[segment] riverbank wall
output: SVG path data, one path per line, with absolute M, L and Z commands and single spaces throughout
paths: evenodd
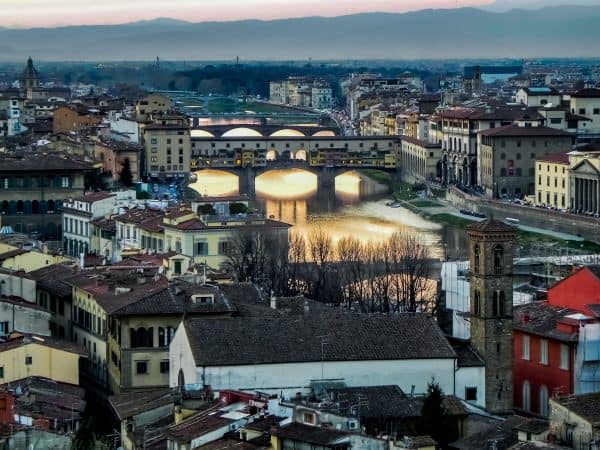
M 498 220 L 509 218 L 518 219 L 522 225 L 546 229 L 557 232 L 580 236 L 589 241 L 600 245 L 600 220 L 588 217 L 554 211 L 492 200 L 470 195 L 452 186 L 446 191 L 445 200 L 460 209 L 466 209 L 482 213 L 488 217 L 492 217 Z

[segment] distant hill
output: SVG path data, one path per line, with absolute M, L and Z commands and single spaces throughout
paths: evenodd
M 244 60 L 276 60 L 361 59 L 515 58 L 568 56 L 579 57 L 600 56 L 597 44 L 600 40 L 600 6 L 562 6 L 530 10 L 516 10 L 500 13 L 471 8 L 429 10 L 400 14 L 368 13 L 331 18 L 313 17 L 286 20 L 189 23 L 170 19 L 165 19 L 110 26 L 80 26 L 45 29 L 0 29 L 0 61 L 21 61 L 29 55 L 39 60 L 150 60 L 158 56 L 164 60 L 231 60 L 237 56 Z
M 499 12 L 505 12 L 515 8 L 520 9 L 537 9 L 545 7 L 564 6 L 582 5 L 589 6 L 591 5 L 596 6 L 600 6 L 600 0 L 496 0 L 494 3 L 488 6 L 482 7 L 482 9 Z

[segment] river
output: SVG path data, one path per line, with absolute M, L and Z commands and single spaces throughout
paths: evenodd
M 419 215 L 405 208 L 393 208 L 386 206 L 386 195 L 382 194 L 361 199 L 360 190 L 361 177 L 355 173 L 348 173 L 337 178 L 335 189 L 319 192 L 317 188 L 317 179 L 315 175 L 298 169 L 270 170 L 256 179 L 256 197 L 253 201 L 253 206 L 262 211 L 269 217 L 293 224 L 292 231 L 306 236 L 314 229 L 320 227 L 328 232 L 335 242 L 345 236 L 354 236 L 364 242 L 370 241 L 377 242 L 384 240 L 398 230 L 418 233 L 430 247 L 432 257 L 442 258 L 446 255 L 452 258 L 463 256 L 465 252 L 465 237 L 463 231 L 445 227 L 425 219 Z M 204 170 L 196 172 L 197 181 L 190 186 L 202 195 L 217 196 L 233 195 L 238 193 L 238 181 L 235 175 L 216 170 Z

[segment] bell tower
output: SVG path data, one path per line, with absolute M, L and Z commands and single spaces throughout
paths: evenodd
M 513 245 L 516 238 L 516 229 L 504 223 L 492 219 L 468 226 L 467 230 L 469 239 L 470 253 L 470 321 L 471 345 L 485 361 L 485 398 L 486 408 L 490 413 L 500 414 L 512 412 L 513 398 L 512 370 L 513 366 Z

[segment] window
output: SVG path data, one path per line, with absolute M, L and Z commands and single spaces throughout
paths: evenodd
M 70 178 L 68 177 L 63 177 L 65 176 L 61 177 L 61 186 L 62 188 L 66 188 L 70 187 Z
M 503 270 L 503 247 L 499 245 L 498 245 L 493 248 L 494 263 L 494 274 L 499 275 L 501 275 Z
M 199 241 L 195 243 L 196 251 L 196 255 L 208 255 L 208 242 L 204 241 Z
M 26 356 L 25 359 L 25 364 L 27 365 L 31 365 L 32 363 L 32 357 L 30 356 Z
M 2 321 L 4 322 L 0 322 L 0 335 L 5 335 L 9 333 L 9 322 L 7 321 Z
M 585 115 L 586 113 L 586 109 L 584 108 L 579 108 L 579 114 L 581 115 Z
M 481 298 L 480 291 L 475 289 L 474 294 L 474 309 L 473 313 L 478 316 L 481 315 Z
M 594 108 L 593 110 L 593 114 L 596 115 L 600 115 L 600 108 Z
M 312 413 L 308 412 L 304 412 L 303 415 L 303 423 L 313 425 L 315 425 L 316 421 L 315 420 L 315 415 Z
M 468 401 L 477 401 L 477 387 L 465 387 L 465 400 Z
M 146 361 L 136 361 L 136 374 L 148 374 L 148 362 Z
M 4 377 L 4 367 L 2 366 L 0 366 L 0 379 L 3 379 Z
M 169 361 L 167 360 L 160 362 L 160 373 L 168 373 L 169 371 Z
M 522 409 L 525 411 L 530 411 L 531 407 L 530 400 L 531 402 L 531 392 L 530 385 L 528 381 L 524 381 L 522 387 Z
M 540 342 L 540 364 L 548 365 L 548 341 L 545 339 L 541 339 Z
M 548 404 L 549 397 L 549 393 L 548 388 L 544 385 L 542 385 L 539 392 L 539 412 L 541 416 L 547 417 L 549 412 L 549 402 Z
M 479 273 L 480 269 L 480 247 L 477 243 L 474 247 L 474 271 L 477 273 Z
M 527 360 L 531 359 L 530 358 L 530 336 L 526 335 L 523 336 L 522 345 L 522 359 Z
M 228 250 L 228 242 L 226 241 L 220 241 L 218 244 L 218 251 L 220 255 L 226 255 Z
M 560 369 L 567 370 L 569 369 L 569 347 L 565 344 L 561 344 L 560 351 Z

